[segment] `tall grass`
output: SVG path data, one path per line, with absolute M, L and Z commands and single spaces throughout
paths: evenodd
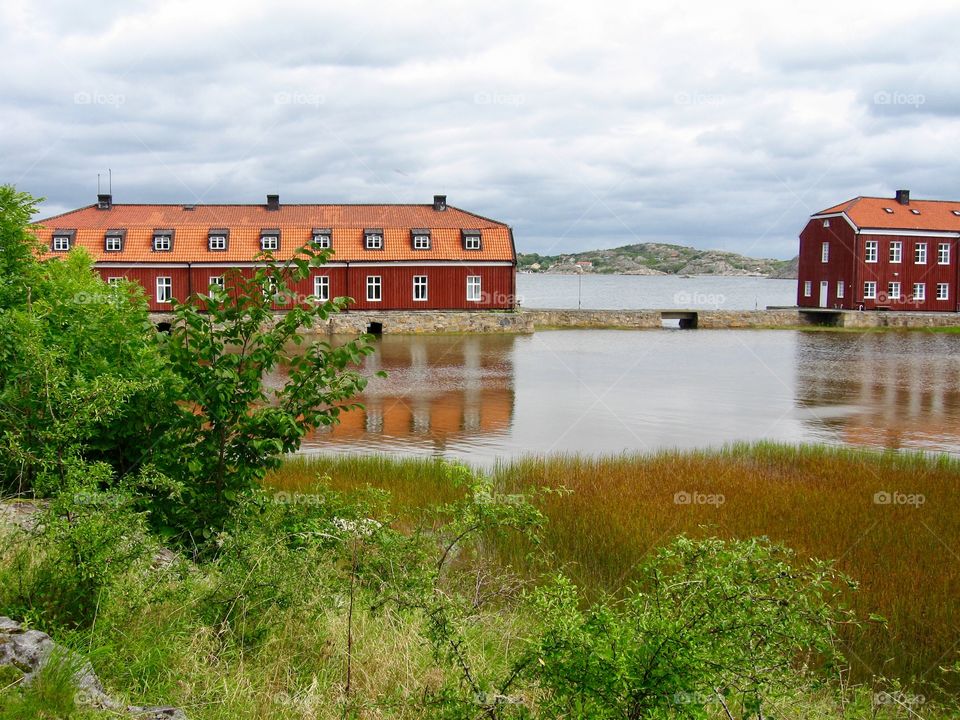
M 649 552 L 678 534 L 740 538 L 763 535 L 794 548 L 802 556 L 836 560 L 837 566 L 860 583 L 848 601 L 866 623 L 843 638 L 854 677 L 863 680 L 876 676 L 896 677 L 915 686 L 944 680 L 939 668 L 960 660 L 960 463 L 949 458 L 822 447 L 796 447 L 764 444 L 732 446 L 720 451 L 662 452 L 650 455 L 532 457 L 500 465 L 493 472 L 507 489 L 536 486 L 567 487 L 572 493 L 545 495 L 542 506 L 549 518 L 544 547 L 585 590 L 617 592 L 632 580 L 635 567 Z M 342 456 L 291 459 L 267 481 L 287 491 L 310 487 L 321 474 L 338 490 L 370 485 L 390 490 L 396 508 L 407 513 L 454 496 L 457 491 L 445 484 L 438 463 L 429 460 Z M 522 566 L 527 549 L 513 545 L 499 549 L 504 560 Z

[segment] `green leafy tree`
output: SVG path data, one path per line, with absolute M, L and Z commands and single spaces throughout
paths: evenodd
M 61 258 L 42 260 L 35 237 L 27 226 L 36 204 L 28 195 L 0 187 L 0 230 L 3 234 L 0 255 L 4 273 L 0 279 L 0 481 L 9 491 L 51 493 L 64 483 L 66 463 L 77 458 L 108 461 L 121 474 L 142 463 L 144 448 L 150 448 L 172 410 L 173 377 L 166 372 L 148 316 L 143 293 L 134 283 L 112 288 L 93 269 L 91 257 L 80 247 Z
M 29 298 L 29 288 L 37 266 L 36 259 L 39 245 L 35 237 L 28 228 L 39 200 L 23 192 L 18 192 L 12 185 L 0 185 L 0 313 L 15 307 L 21 307 L 26 304 Z
M 269 253 L 258 257 L 263 265 L 249 276 L 236 269 L 225 277 L 225 289 L 215 287 L 174 306 L 175 321 L 163 350 L 179 383 L 178 409 L 166 440 L 172 441 L 161 465 L 168 474 L 183 480 L 183 503 L 158 509 L 168 532 L 189 534 L 182 538 L 189 545 L 202 546 L 230 526 L 232 515 L 245 498 L 257 495 L 266 470 L 277 467 L 284 454 L 298 450 L 305 433 L 337 422 L 341 411 L 358 406 L 350 401 L 365 387 L 366 379 L 356 369 L 373 349 L 365 336 L 338 345 L 314 340 L 303 349 L 304 333 L 347 306 L 348 297 L 321 302 L 295 296 L 291 288 L 309 276 L 311 267 L 324 263 L 329 255 L 304 247 L 289 262 L 277 263 Z M 292 307 L 280 315 L 273 311 L 274 302 L 292 299 Z M 280 372 L 284 377 L 281 383 L 268 387 L 267 380 Z

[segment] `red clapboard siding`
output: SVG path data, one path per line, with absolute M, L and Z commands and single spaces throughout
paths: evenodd
M 333 266 L 314 269 L 308 279 L 288 284 L 292 295 L 291 302 L 274 305 L 276 309 L 290 308 L 294 302 L 307 302 L 314 292 L 314 276 L 323 275 L 330 277 L 330 298 L 348 296 L 355 300 L 349 309 L 374 310 L 508 309 L 513 308 L 515 295 L 515 270 L 509 266 L 424 266 L 383 264 L 376 266 Z M 121 277 L 140 283 L 144 288 L 150 310 L 156 312 L 171 310 L 171 303 L 157 303 L 156 283 L 158 277 L 171 277 L 173 297 L 181 302 L 192 294 L 208 292 L 211 277 L 228 276 L 235 271 L 229 266 L 196 268 L 168 267 L 97 268 L 103 278 Z M 382 299 L 379 303 L 366 300 L 366 278 L 371 275 L 381 276 Z M 481 302 L 467 302 L 467 277 L 472 275 L 481 277 Z M 413 301 L 413 278 L 418 275 L 427 276 L 428 300 Z M 256 271 L 252 268 L 240 268 L 239 273 L 248 278 Z
M 855 246 L 855 236 L 853 228 L 841 217 L 828 218 L 829 226 L 824 228 L 824 219 L 811 219 L 801 234 L 798 273 L 798 306 L 803 307 L 819 307 L 820 281 L 828 281 L 828 307 L 852 308 L 856 277 Z M 822 247 L 824 242 L 829 243 L 829 263 L 822 263 Z M 838 284 L 842 280 L 844 284 L 844 298 L 838 298 Z M 805 295 L 805 284 L 808 280 L 811 284 L 811 292 L 809 297 Z

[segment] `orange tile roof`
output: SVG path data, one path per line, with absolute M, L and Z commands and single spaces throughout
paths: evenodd
M 943 231 L 960 232 L 960 216 L 953 212 L 960 213 L 960 201 L 920 200 L 911 199 L 908 205 L 903 205 L 891 198 L 867 197 L 857 197 L 816 213 L 813 217 L 837 213 L 845 213 L 858 228 Z M 889 208 L 893 212 L 887 212 L 884 208 Z M 911 211 L 918 210 L 919 215 Z
M 55 230 L 76 229 L 75 246 L 83 246 L 98 262 L 243 262 L 253 260 L 260 248 L 260 229 L 277 228 L 281 230 L 280 249 L 273 254 L 280 260 L 289 258 L 294 250 L 310 242 L 313 228 L 332 228 L 332 261 L 465 260 L 490 261 L 516 261 L 510 226 L 448 205 L 445 211 L 435 211 L 432 205 L 337 205 L 287 204 L 272 212 L 263 205 L 195 205 L 193 210 L 185 210 L 183 205 L 114 204 L 110 210 L 100 210 L 93 205 L 42 220 L 33 225 L 36 236 L 48 247 Z M 153 252 L 152 246 L 153 231 L 160 228 L 175 229 L 173 248 L 170 252 Z M 208 231 L 216 228 L 229 228 L 229 244 L 227 251 L 208 251 Z M 123 251 L 107 253 L 104 248 L 105 231 L 120 228 L 127 230 Z M 384 250 L 365 250 L 363 231 L 368 228 L 382 228 L 384 232 Z M 431 250 L 412 250 L 411 228 L 431 230 Z M 465 250 L 462 243 L 461 230 L 481 230 L 482 250 Z

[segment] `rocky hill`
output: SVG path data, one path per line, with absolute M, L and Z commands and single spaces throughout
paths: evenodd
M 757 259 L 730 252 L 698 249 L 684 246 L 658 243 L 642 243 L 617 248 L 558 255 L 518 254 L 518 266 L 521 271 L 553 273 L 576 273 L 580 267 L 584 273 L 646 275 L 704 275 L 761 276 L 781 278 L 797 278 L 797 260 Z

